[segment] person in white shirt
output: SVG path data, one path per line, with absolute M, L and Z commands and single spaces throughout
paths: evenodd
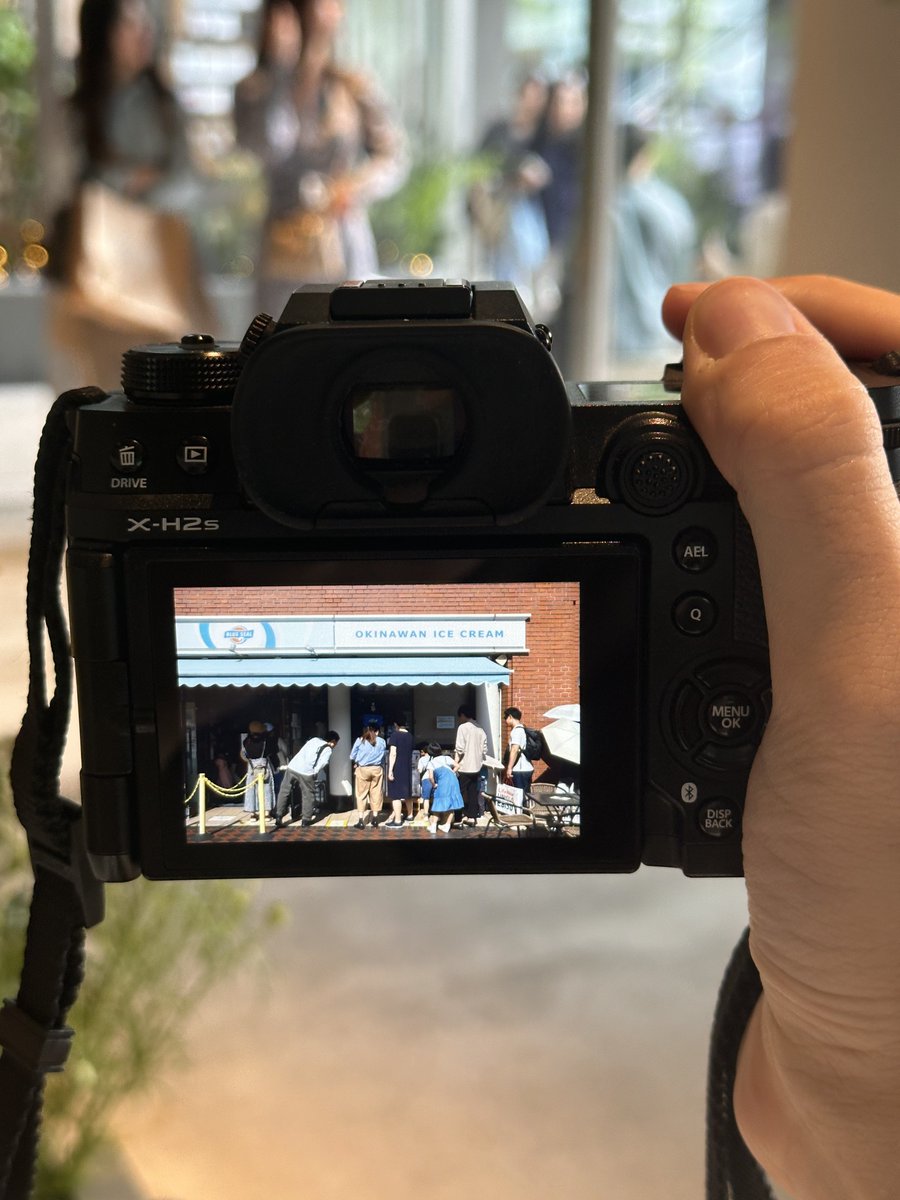
M 301 826 L 310 826 L 313 822 L 316 794 L 316 781 L 328 765 L 334 748 L 341 736 L 334 730 L 327 732 L 326 738 L 316 737 L 309 739 L 287 765 L 277 798 L 275 821 L 276 828 L 281 828 L 289 805 L 294 813 L 294 790 L 299 787 L 301 795 Z
M 506 768 L 506 782 L 526 792 L 530 790 L 532 781 L 534 768 L 532 762 L 525 756 L 526 733 L 522 718 L 521 710 L 516 707 L 510 706 L 503 711 L 509 733 L 509 756 Z

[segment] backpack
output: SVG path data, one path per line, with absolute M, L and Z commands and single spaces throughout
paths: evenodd
M 523 726 L 525 733 L 525 741 L 524 754 L 527 759 L 532 762 L 544 758 L 544 746 L 543 739 L 539 731 L 533 728 Z

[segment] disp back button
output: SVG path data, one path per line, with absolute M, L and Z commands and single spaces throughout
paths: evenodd
M 724 798 L 716 798 L 708 801 L 701 805 L 697 813 L 697 819 L 700 830 L 706 836 L 720 840 L 735 836 L 740 828 L 740 811 L 738 805 L 730 799 Z

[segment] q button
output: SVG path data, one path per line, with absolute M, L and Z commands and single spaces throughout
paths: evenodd
M 690 636 L 696 636 L 708 633 L 715 625 L 717 618 L 717 613 L 715 605 L 711 598 L 700 593 L 684 596 L 676 603 L 673 614 L 675 624 L 680 631 Z

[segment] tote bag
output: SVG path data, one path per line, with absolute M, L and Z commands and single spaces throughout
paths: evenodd
M 209 332 L 212 320 L 192 235 L 187 223 L 178 215 L 163 212 L 129 199 L 101 183 L 91 182 L 82 185 L 71 217 L 68 253 L 68 300 L 76 313 L 138 340 L 169 340 L 190 332 Z

